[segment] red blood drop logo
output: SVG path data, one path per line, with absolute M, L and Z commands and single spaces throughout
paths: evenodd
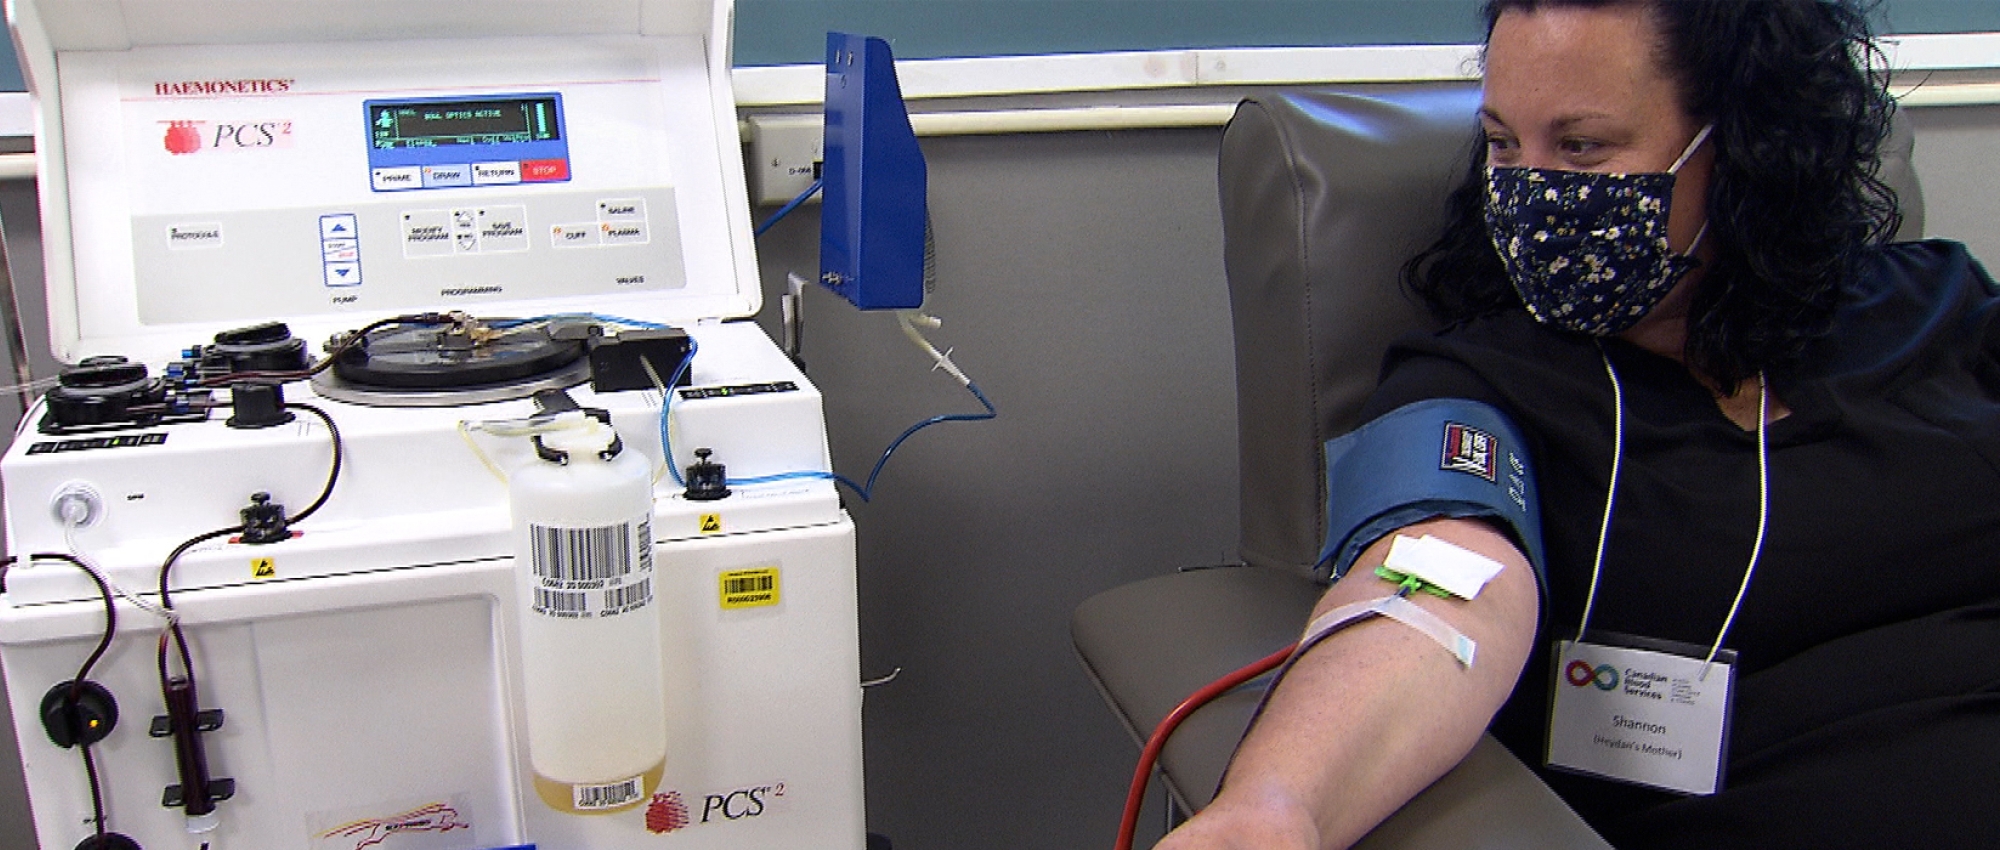
M 678 830 L 689 825 L 689 813 L 678 791 L 664 793 L 655 793 L 647 809 L 645 815 L 646 828 L 652 833 L 661 834 Z
M 199 132 L 192 121 L 171 121 L 163 140 L 166 150 L 175 155 L 191 154 L 200 149 L 201 141 Z

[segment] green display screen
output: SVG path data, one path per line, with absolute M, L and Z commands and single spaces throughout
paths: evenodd
M 372 145 L 377 149 L 388 149 L 539 142 L 559 140 L 562 136 L 555 97 L 549 96 L 440 101 L 376 102 L 369 103 Z

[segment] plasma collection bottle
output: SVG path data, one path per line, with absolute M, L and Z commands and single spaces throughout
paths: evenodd
M 659 783 L 665 766 L 666 739 L 660 610 L 654 603 L 651 469 L 638 452 L 622 451 L 613 428 L 584 416 L 583 424 L 539 435 L 536 460 L 513 472 L 509 482 L 514 539 L 528 745 L 537 793 L 552 808 L 581 815 L 627 810 L 647 800 Z

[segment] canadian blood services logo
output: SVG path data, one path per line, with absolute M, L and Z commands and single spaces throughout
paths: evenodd
M 1620 681 L 1620 676 L 1616 668 L 1610 665 L 1599 665 L 1594 668 L 1585 660 L 1573 660 L 1566 666 L 1564 675 L 1567 682 L 1574 687 L 1594 686 L 1600 690 L 1609 691 L 1616 689 Z

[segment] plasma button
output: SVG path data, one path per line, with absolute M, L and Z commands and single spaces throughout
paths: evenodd
M 615 223 L 605 222 L 599 224 L 602 231 L 602 244 L 609 245 L 644 244 L 649 241 L 647 226 L 643 223 Z

